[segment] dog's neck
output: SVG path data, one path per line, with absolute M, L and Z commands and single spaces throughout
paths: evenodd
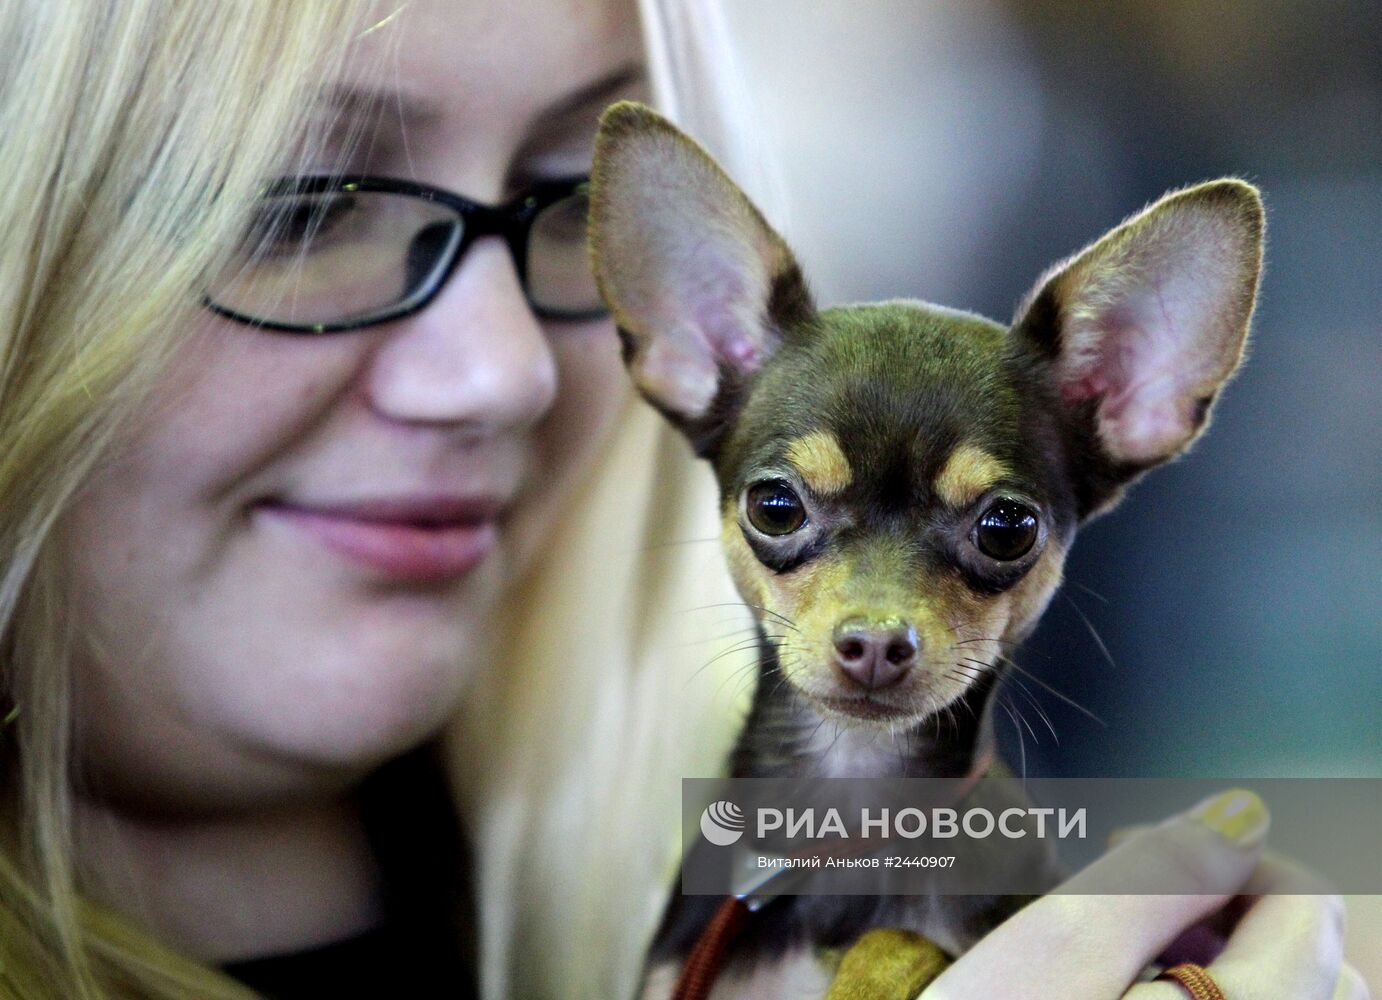
M 971 774 L 990 753 L 994 736 L 990 714 L 991 696 L 998 680 L 995 673 L 987 671 L 958 700 L 919 724 L 893 731 L 863 722 L 840 722 L 825 717 L 782 676 L 776 650 L 760 633 L 758 675 L 753 703 L 730 761 L 732 777 L 865 777 L 960 778 Z

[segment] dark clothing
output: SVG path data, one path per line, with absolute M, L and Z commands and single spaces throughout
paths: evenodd
M 303 1000 L 322 997 L 445 998 L 449 1000 L 473 1000 L 478 994 L 476 979 L 474 902 L 469 880 L 468 847 L 458 822 L 434 746 L 414 750 L 384 766 L 362 784 L 357 794 L 369 839 L 384 877 L 384 923 L 362 934 L 308 950 L 224 964 L 224 971 L 273 1000 Z

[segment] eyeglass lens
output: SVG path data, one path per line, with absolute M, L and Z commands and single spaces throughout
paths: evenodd
M 404 194 L 356 190 L 266 197 L 222 278 L 211 286 L 209 297 L 220 308 L 267 323 L 302 326 L 364 323 L 384 314 L 404 312 L 433 292 L 447 260 L 463 237 L 463 219 L 447 206 Z M 601 307 L 585 248 L 587 197 L 577 192 L 542 209 L 533 220 L 526 251 L 527 293 L 532 306 L 551 314 L 587 314 Z

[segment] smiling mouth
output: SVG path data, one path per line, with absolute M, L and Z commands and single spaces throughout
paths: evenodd
M 256 504 L 254 509 L 353 562 L 398 580 L 425 582 L 453 580 L 465 576 L 496 549 L 499 539 L 500 508 L 494 504 L 478 504 L 452 515 L 433 512 L 367 510 L 362 507 L 333 509 L 268 500 Z

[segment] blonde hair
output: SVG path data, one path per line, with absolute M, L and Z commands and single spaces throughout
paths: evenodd
M 72 841 L 69 676 L 75 624 L 64 619 L 53 528 L 85 477 L 112 445 L 197 315 L 199 279 L 229 255 L 266 177 L 294 166 L 283 137 L 306 134 L 310 96 L 364 25 L 362 4 L 329 2 L 221 4 L 123 0 L 118 3 L 9 2 L 0 7 L 0 376 L 0 704 L 4 806 L 0 852 L 0 994 L 9 997 L 243 997 L 252 995 L 222 975 L 179 956 L 79 896 Z
M 0 270 L 0 721 L 0 997 L 249 997 L 250 990 L 156 942 L 128 920 L 83 900 L 72 845 L 69 664 L 81 624 L 65 620 L 54 540 L 69 501 L 133 419 L 180 340 L 196 322 L 199 280 L 228 256 L 266 176 L 292 172 L 314 153 L 308 115 L 316 91 L 364 29 L 367 0 L 217 4 L 150 1 L 35 3 L 0 5 Z M 481 916 L 482 983 L 486 996 L 628 996 L 675 870 L 679 848 L 679 778 L 720 771 L 746 687 L 722 682 L 746 661 L 729 657 L 693 678 L 715 650 L 705 642 L 707 624 L 736 618 L 737 603 L 720 560 L 714 484 L 683 443 L 645 408 L 628 400 L 624 418 L 569 507 L 576 513 L 555 531 L 539 570 L 513 590 L 504 668 L 481 675 L 451 736 L 465 824 L 474 838 Z M 713 0 L 640 2 L 658 104 L 715 150 L 760 201 L 771 198 L 771 181 L 734 152 L 735 80 Z
M 619 427 L 550 540 L 537 572 L 514 592 L 498 669 L 469 694 L 450 739 L 455 780 L 475 845 L 483 997 L 489 1000 L 511 997 L 632 997 L 637 987 L 644 956 L 675 882 L 681 851 L 681 779 L 722 775 L 754 680 L 751 620 L 729 579 L 721 551 L 717 488 L 708 465 L 695 459 L 686 441 L 647 406 L 630 398 Z M 710 149 L 777 225 L 782 225 L 781 189 L 762 152 L 747 143 L 757 133 L 715 0 L 643 0 L 640 5 L 657 105 Z

